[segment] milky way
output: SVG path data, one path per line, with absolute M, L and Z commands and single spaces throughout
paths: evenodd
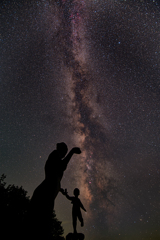
M 2 136 L 1 173 L 5 173 L 10 182 L 24 186 L 31 196 L 34 189 L 44 178 L 44 164 L 49 154 L 55 147 L 57 142 L 65 141 L 69 147 L 78 146 L 82 149 L 82 155 L 74 157 L 69 164 L 62 181 L 62 187 L 67 188 L 70 196 L 76 186 L 80 189 L 80 197 L 87 211 L 84 215 L 85 228 L 77 230 L 84 232 L 87 240 L 102 239 L 150 239 L 155 240 L 159 238 L 160 209 L 159 202 L 160 162 L 160 141 L 159 137 L 160 129 L 160 63 L 159 48 L 160 34 L 159 30 L 160 20 L 160 7 L 158 1 L 132 1 L 94 0 L 20 1 L 1 1 L 2 17 L 2 90 L 1 94 L 2 106 L 1 124 Z M 57 198 L 55 209 L 59 220 L 61 220 L 66 234 L 72 230 L 71 221 L 71 207 L 66 199 L 60 193 Z
M 63 34 L 67 32 L 67 38 L 61 37 L 64 41 L 64 45 L 66 57 L 64 63 L 67 68 L 68 74 L 67 84 L 68 88 L 68 94 L 70 98 L 70 116 L 68 116 L 71 122 L 74 132 L 75 140 L 82 150 L 82 154 L 81 163 L 76 167 L 75 165 L 75 179 L 80 185 L 81 193 L 89 207 L 96 209 L 98 207 L 100 212 L 95 214 L 94 220 L 96 217 L 98 222 L 100 216 L 103 222 L 106 219 L 102 219 L 102 211 L 109 209 L 106 201 L 110 202 L 112 207 L 115 205 L 107 198 L 107 193 L 111 193 L 115 188 L 115 180 L 118 176 L 113 176 L 111 181 L 111 175 L 113 175 L 111 166 L 107 161 L 107 157 L 109 150 L 105 128 L 105 123 L 98 119 L 103 113 L 100 106 L 98 106 L 95 95 L 97 92 L 93 84 L 93 76 L 89 73 L 87 61 L 87 52 L 85 30 L 85 19 L 87 14 L 85 10 L 86 6 L 84 1 L 62 1 L 61 8 L 63 12 L 63 28 L 64 32 Z M 90 209 L 88 216 L 91 217 L 94 213 Z

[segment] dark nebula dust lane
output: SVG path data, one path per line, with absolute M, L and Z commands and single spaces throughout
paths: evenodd
M 1 124 L 2 140 L 1 162 L 0 173 L 5 173 L 10 182 L 24 186 L 31 196 L 34 189 L 44 177 L 44 165 L 49 153 L 55 148 L 57 142 L 66 142 L 69 147 L 78 146 L 82 149 L 82 154 L 71 161 L 62 181 L 62 187 L 67 188 L 70 195 L 75 187 L 80 188 L 80 197 L 87 211 L 84 215 L 85 226 L 83 230 L 88 240 L 101 239 L 146 239 L 157 240 L 160 235 L 159 229 L 160 219 L 159 193 L 160 173 L 160 123 L 160 53 L 159 49 L 160 35 L 160 6 L 159 1 L 119 0 L 73 0 L 9 1 L 5 0 L 0 3 L 2 14 L 2 86 L 0 95 L 2 104 Z M 65 198 L 59 194 L 55 206 L 58 217 L 63 223 L 65 234 L 71 231 L 71 210 Z

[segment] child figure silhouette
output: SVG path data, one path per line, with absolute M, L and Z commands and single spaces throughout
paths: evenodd
M 77 217 L 81 223 L 81 227 L 85 226 L 84 225 L 84 222 L 82 216 L 81 211 L 80 207 L 81 208 L 86 212 L 86 210 L 78 197 L 80 194 L 80 190 L 77 188 L 75 188 L 73 192 L 74 196 L 72 196 L 72 197 L 68 195 L 67 189 L 66 188 L 64 192 L 64 189 L 61 190 L 63 191 L 61 191 L 63 195 L 65 195 L 67 199 L 73 201 L 71 202 L 73 205 L 72 210 L 72 214 L 73 228 L 75 235 L 77 232 L 76 228 L 77 226 Z

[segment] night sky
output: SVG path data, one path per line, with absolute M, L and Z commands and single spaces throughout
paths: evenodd
M 69 149 L 76 146 L 81 148 L 83 154 L 74 156 L 70 162 L 62 180 L 62 187 L 67 188 L 70 196 L 76 186 L 80 189 L 80 198 L 88 213 L 82 212 L 85 224 L 84 228 L 78 227 L 78 232 L 83 232 L 88 240 L 116 240 L 156 240 L 160 239 L 160 4 L 159 0 L 75 0 L 7 1 L 1 0 L 0 4 L 2 25 L 1 52 L 1 137 L 0 174 L 4 173 L 7 177 L 5 182 L 21 186 L 32 196 L 33 191 L 44 178 L 44 166 L 50 152 L 54 150 L 57 142 L 65 142 Z M 65 233 L 72 232 L 71 204 L 60 192 L 55 203 L 55 210 L 57 217 L 62 223 Z

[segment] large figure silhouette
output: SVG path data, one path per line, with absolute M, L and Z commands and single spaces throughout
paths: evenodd
M 36 238 L 41 237 L 41 239 L 52 239 L 51 232 L 52 217 L 52 213 L 54 208 L 54 202 L 57 195 L 60 190 L 61 192 L 61 180 L 63 176 L 64 171 L 65 171 L 70 160 L 74 153 L 75 154 L 80 154 L 81 150 L 80 149 L 76 147 L 71 149 L 71 150 L 66 157 L 68 149 L 66 144 L 62 142 L 63 143 L 57 143 L 57 149 L 52 152 L 51 153 L 48 158 L 45 165 L 45 178 L 43 182 L 36 188 L 31 199 L 30 205 L 29 214 L 30 229 L 32 233 L 32 239 Z

